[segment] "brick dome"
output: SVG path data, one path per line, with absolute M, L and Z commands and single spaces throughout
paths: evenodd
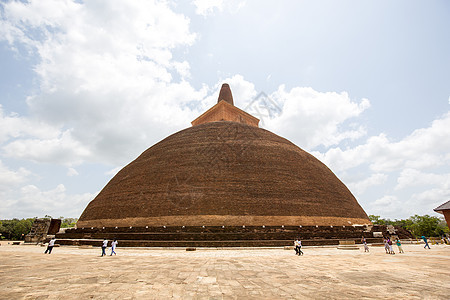
M 332 171 L 317 159 L 287 140 L 269 131 L 242 123 L 226 121 L 218 121 L 197 125 L 178 132 L 166 138 L 145 151 L 136 159 L 117 173 L 83 212 L 77 224 L 78 227 L 125 226 L 259 226 L 303 225 L 336 226 L 359 224 L 370 224 L 368 217 L 355 198 L 343 183 L 334 175 Z

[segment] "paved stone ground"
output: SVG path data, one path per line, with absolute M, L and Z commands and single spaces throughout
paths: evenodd
M 357 299 L 365 298 L 384 299 L 449 299 L 450 281 L 450 246 L 443 245 L 433 246 L 431 250 L 426 250 L 420 245 L 404 245 L 405 254 L 387 255 L 382 247 L 371 247 L 369 254 L 361 250 L 339 250 L 335 248 L 304 248 L 305 255 L 301 257 L 295 256 L 292 251 L 277 249 L 216 250 L 199 249 L 191 252 L 179 249 L 156 249 L 117 248 L 117 256 L 100 257 L 100 248 L 83 249 L 69 246 L 54 249 L 51 255 L 42 254 L 45 248 L 33 245 L 8 245 L 4 241 L 0 247 L 0 299 L 165 299 L 169 298 L 186 299 Z

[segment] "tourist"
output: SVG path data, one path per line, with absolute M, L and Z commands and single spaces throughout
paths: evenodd
M 389 247 L 388 240 L 389 239 L 385 238 L 382 240 L 384 241 L 385 249 L 386 254 L 389 254 Z
M 303 255 L 303 253 L 301 249 L 302 248 L 302 244 L 300 239 L 296 240 L 298 241 L 298 253 L 299 257 L 301 255 Z
M 430 247 L 427 241 L 427 238 L 424 236 L 421 237 L 425 244 L 424 248 L 426 249 L 428 247 L 429 250 L 430 248 Z
M 56 240 L 54 236 L 50 241 L 49 240 L 48 246 L 44 253 L 46 254 L 48 254 L 46 253 L 51 254 L 53 248 Z
M 395 254 L 394 250 L 393 249 L 393 244 L 391 239 L 389 236 L 388 241 L 388 243 L 387 241 L 389 248 L 389 254 Z
M 118 242 L 115 238 L 111 244 L 111 252 L 110 256 L 114 255 L 113 254 L 113 252 L 115 256 L 116 254 L 115 249 L 118 243 Z
M 104 256 L 106 256 L 106 249 L 108 244 L 108 240 L 105 238 L 102 245 L 102 256 L 101 254 L 102 258 Z
M 367 242 L 364 236 L 361 238 L 361 241 L 364 247 L 364 252 L 369 252 L 369 248 L 367 244 Z
M 299 255 L 298 246 L 299 239 L 295 239 L 297 240 L 294 240 L 294 246 L 295 254 L 298 255 Z
M 397 246 L 399 250 L 399 253 L 404 253 L 403 249 L 402 248 L 401 242 L 400 242 L 399 238 L 397 238 L 396 243 Z
M 298 255 L 303 255 L 303 252 L 301 250 L 301 241 L 298 237 L 294 242 L 294 248 L 297 256 Z

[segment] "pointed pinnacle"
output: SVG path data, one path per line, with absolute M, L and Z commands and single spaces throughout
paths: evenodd
M 226 101 L 227 102 L 232 105 L 234 105 L 233 101 L 233 97 L 229 86 L 227 83 L 224 83 L 221 88 L 218 99 L 218 103 L 222 100 Z

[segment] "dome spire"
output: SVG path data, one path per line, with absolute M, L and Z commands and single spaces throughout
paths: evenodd
M 217 104 L 216 104 L 194 120 L 190 123 L 194 126 L 206 123 L 212 122 L 225 121 L 243 123 L 251 126 L 258 127 L 259 119 L 238 108 L 234 104 L 233 98 L 230 87 L 227 83 L 224 83 L 221 88 L 218 99 Z
M 221 88 L 218 99 L 218 103 L 222 100 L 223 100 L 232 105 L 234 105 L 233 101 L 233 97 L 231 92 L 229 84 L 225 83 L 224 83 Z

